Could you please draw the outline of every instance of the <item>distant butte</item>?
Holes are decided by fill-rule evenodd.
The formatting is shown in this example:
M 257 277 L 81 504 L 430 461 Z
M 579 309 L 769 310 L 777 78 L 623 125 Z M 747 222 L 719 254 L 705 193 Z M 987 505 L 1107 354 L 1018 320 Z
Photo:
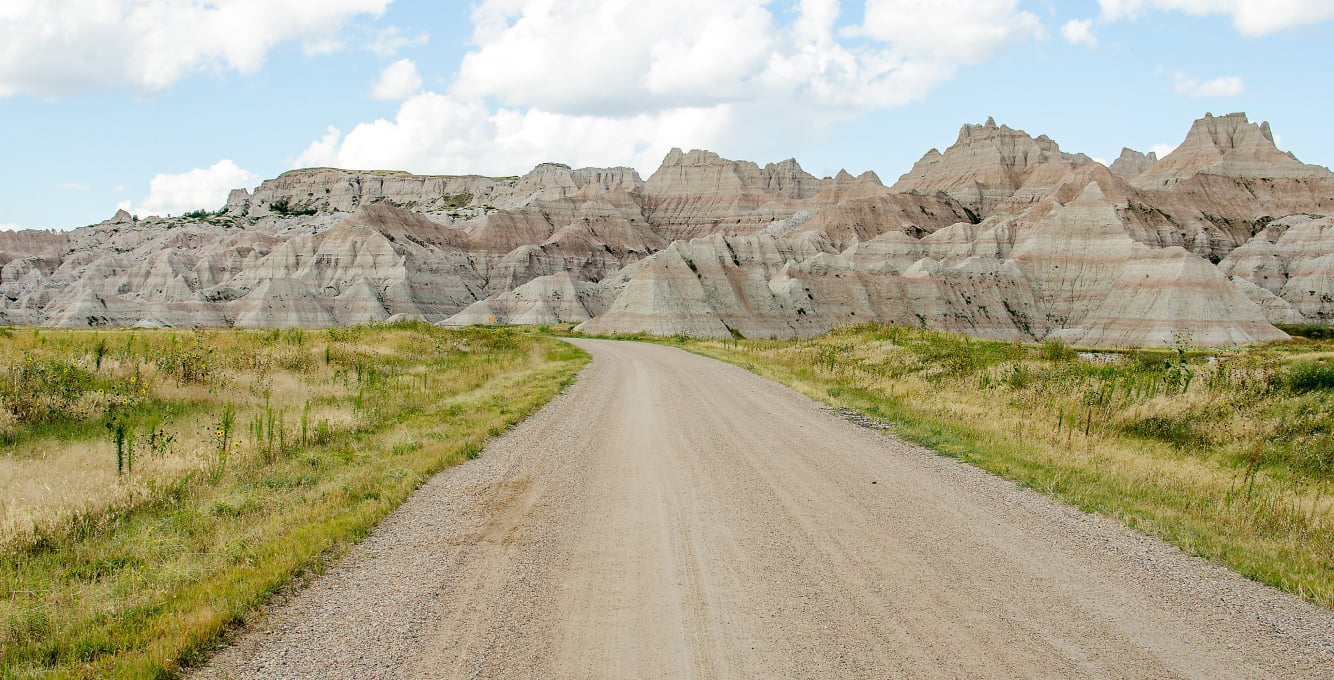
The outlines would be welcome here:
M 1224 346 L 1286 337 L 1273 323 L 1334 323 L 1334 181 L 1334 174 L 1277 149 L 1270 128 L 1238 113 L 1195 121 L 1182 144 L 1163 159 L 1126 148 L 1109 169 L 1085 155 L 1063 151 L 1055 141 L 989 121 L 964 127 L 946 151 L 931 150 L 889 188 L 873 173 L 816 179 L 792 159 L 767 165 L 728 160 L 708 151 L 673 149 L 647 181 L 630 168 L 582 168 L 543 163 L 522 177 L 442 176 L 319 168 L 289 171 L 251 191 L 236 189 L 217 213 L 200 217 L 136 219 L 122 211 L 106 222 L 66 232 L 0 232 L 0 323 L 73 327 L 324 326 L 417 319 L 448 325 L 576 322 L 589 331 L 760 337 L 811 336 L 843 324 L 876 321 L 952 330 L 989 338 L 1025 341 L 1053 339 L 1089 346 L 1161 345 L 1183 332 L 1199 345 Z

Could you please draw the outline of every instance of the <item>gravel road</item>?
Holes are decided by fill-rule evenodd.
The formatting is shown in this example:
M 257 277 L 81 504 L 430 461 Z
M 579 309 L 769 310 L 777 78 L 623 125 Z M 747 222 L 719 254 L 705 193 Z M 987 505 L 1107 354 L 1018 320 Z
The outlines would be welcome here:
M 596 357 L 575 385 L 532 418 L 489 445 L 481 458 L 436 476 L 326 575 L 271 611 L 196 675 L 209 678 L 1223 678 L 1334 678 L 1334 614 L 1090 515 L 840 417 L 783 387 L 718 362 L 651 344 L 575 340 Z

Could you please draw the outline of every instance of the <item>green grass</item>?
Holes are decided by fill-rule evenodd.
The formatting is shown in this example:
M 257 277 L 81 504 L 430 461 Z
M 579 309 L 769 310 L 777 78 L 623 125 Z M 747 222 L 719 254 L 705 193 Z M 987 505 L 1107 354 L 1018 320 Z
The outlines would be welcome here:
M 199 464 L 167 466 L 148 452 L 137 478 L 111 477 L 127 498 L 111 497 L 103 507 L 70 511 L 54 504 L 36 530 L 9 535 L 0 562 L 0 678 L 170 678 L 197 660 L 274 595 L 317 573 L 369 531 L 433 473 L 477 455 L 487 441 L 540 407 L 571 382 L 588 357 L 571 345 L 509 329 L 445 331 L 420 323 L 381 328 L 334 329 L 326 332 L 216 331 L 186 334 L 140 331 L 11 333 L 0 353 L 24 351 L 90 369 L 88 349 L 104 339 L 121 353 L 88 377 L 62 378 L 51 384 L 51 396 L 94 405 L 107 401 L 72 394 L 76 389 L 122 387 L 137 370 L 140 398 L 159 404 L 186 404 L 157 422 L 187 451 L 169 454 Z M 16 421 L 4 464 L 27 465 L 24 449 L 59 446 L 44 438 L 43 428 Z M 209 364 L 202 373 L 172 371 L 173 361 L 155 362 L 174 347 Z M 101 422 L 106 411 L 46 418 L 77 440 L 79 421 Z M 231 432 L 221 437 L 223 413 L 233 409 Z M 292 396 L 311 390 L 321 395 L 303 404 Z M 106 456 L 92 463 L 114 465 Z
M 734 363 L 831 405 L 850 408 L 891 425 L 899 436 L 1008 478 L 1089 511 L 1105 514 L 1254 578 L 1327 606 L 1334 605 L 1334 458 L 1334 343 L 1305 339 L 1222 352 L 1201 351 L 1183 336 L 1170 348 L 1079 352 L 1055 342 L 1038 345 L 996 342 L 913 328 L 868 325 L 839 329 L 824 338 L 779 341 L 648 338 Z
M 1282 330 L 1295 338 L 1300 337 L 1316 340 L 1334 340 L 1334 326 L 1324 325 L 1281 325 L 1277 326 Z

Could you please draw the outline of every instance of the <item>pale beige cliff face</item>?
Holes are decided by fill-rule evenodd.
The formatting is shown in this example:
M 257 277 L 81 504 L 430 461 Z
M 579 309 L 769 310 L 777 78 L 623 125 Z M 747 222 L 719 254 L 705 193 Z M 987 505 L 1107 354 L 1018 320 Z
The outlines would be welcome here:
M 1292 154 L 1278 150 L 1267 123 L 1253 124 L 1242 113 L 1216 117 L 1208 115 L 1194 123 L 1185 139 L 1173 152 L 1133 179 L 1140 206 L 1152 206 L 1158 218 L 1185 235 L 1185 241 L 1163 245 L 1180 245 L 1216 263 L 1256 234 L 1266 221 L 1302 213 L 1334 214 L 1334 174 L 1325 168 L 1301 163 Z
M 790 238 L 713 236 L 678 243 L 646 260 L 608 312 L 580 326 L 589 332 L 640 331 L 725 337 L 734 331 L 750 337 L 789 337 L 824 333 L 836 325 L 870 321 L 922 325 L 1011 341 L 1058 338 L 1084 345 L 1159 345 L 1172 342 L 1178 335 L 1200 345 L 1228 345 L 1284 338 L 1265 318 L 1266 311 L 1208 262 L 1179 247 L 1150 248 L 1135 240 L 1097 182 L 1090 182 L 1069 204 L 1052 203 L 1030 213 L 1030 220 L 989 220 L 979 225 L 960 223 L 918 239 L 895 231 L 839 252 L 828 240 L 809 234 L 800 243 Z
M 711 152 L 695 150 L 686 153 L 674 148 L 664 160 L 662 165 L 646 182 L 643 189 L 644 214 L 659 234 L 670 240 L 686 239 L 717 233 L 735 235 L 757 233 L 774 221 L 785 219 L 800 211 L 804 202 L 819 193 L 824 183 L 801 169 L 794 159 L 761 167 L 753 163 L 727 160 Z
M 1108 167 L 1112 173 L 1126 180 L 1132 180 L 1142 174 L 1159 161 L 1156 154 L 1153 150 L 1146 154 L 1128 148 L 1123 148 L 1119 157 Z
M 1286 339 L 1287 335 L 1270 326 L 1263 312 L 1213 266 L 1181 248 L 1150 249 L 1136 243 L 1130 257 L 1121 268 L 1112 288 L 1079 325 L 1059 331 L 1056 335 L 1074 344 L 1122 346 L 1147 345 L 1160 347 L 1177 343 L 1213 347 L 1238 345 L 1269 340 Z
M 580 169 L 544 163 L 521 177 L 433 176 L 323 169 L 297 170 L 231 195 L 220 214 L 202 218 L 136 220 L 124 212 L 99 225 L 66 232 L 0 233 L 0 322 L 70 326 L 322 326 L 418 319 L 452 325 L 578 323 L 587 331 L 762 337 L 810 336 L 843 324 L 872 321 L 933 327 L 1006 340 L 1060 339 L 1086 345 L 1161 345 L 1183 336 L 1197 344 L 1226 345 L 1285 337 L 1270 324 L 1334 321 L 1334 217 L 1334 174 L 1276 149 L 1269 129 L 1236 114 L 1197 121 L 1178 150 L 1162 160 L 1126 149 L 1110 168 L 1004 125 L 966 125 L 946 152 L 930 151 L 891 188 L 872 173 L 814 178 L 792 160 L 761 166 L 700 151 L 673 150 L 647 182 L 628 168 Z
M 1275 297 L 1258 295 L 1274 323 L 1334 323 L 1334 217 L 1313 217 L 1309 215 L 1294 215 L 1269 223 L 1267 227 L 1244 245 L 1233 251 L 1219 264 L 1219 271 L 1237 281 L 1244 281 Z

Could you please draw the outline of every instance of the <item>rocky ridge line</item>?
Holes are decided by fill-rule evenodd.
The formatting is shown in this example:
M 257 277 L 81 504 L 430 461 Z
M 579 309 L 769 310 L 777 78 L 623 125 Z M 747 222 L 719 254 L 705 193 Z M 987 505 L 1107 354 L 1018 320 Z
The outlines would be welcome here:
M 1272 323 L 1330 323 L 1334 318 L 1334 210 L 1334 174 L 1277 149 L 1269 127 L 1232 114 L 1195 121 L 1183 143 L 1163 159 L 1126 149 L 1109 169 L 1084 155 L 1065 152 L 1052 139 L 988 122 L 963 126 L 956 142 L 943 152 L 932 149 L 889 188 L 873 173 L 815 178 L 793 160 L 761 166 L 703 151 L 673 150 L 647 181 L 630 168 L 582 168 L 548 163 L 518 177 L 432 176 L 319 168 L 288 171 L 250 191 L 238 188 L 216 214 L 138 220 L 121 211 L 109 221 L 67 232 L 0 232 L 0 322 L 63 326 L 326 326 L 417 318 L 447 324 L 580 322 L 589 331 L 767 337 L 818 335 L 840 324 L 876 321 L 933 327 L 1006 340 L 1060 339 L 1082 345 L 1160 345 L 1183 332 L 1202 345 L 1228 345 L 1286 337 Z

